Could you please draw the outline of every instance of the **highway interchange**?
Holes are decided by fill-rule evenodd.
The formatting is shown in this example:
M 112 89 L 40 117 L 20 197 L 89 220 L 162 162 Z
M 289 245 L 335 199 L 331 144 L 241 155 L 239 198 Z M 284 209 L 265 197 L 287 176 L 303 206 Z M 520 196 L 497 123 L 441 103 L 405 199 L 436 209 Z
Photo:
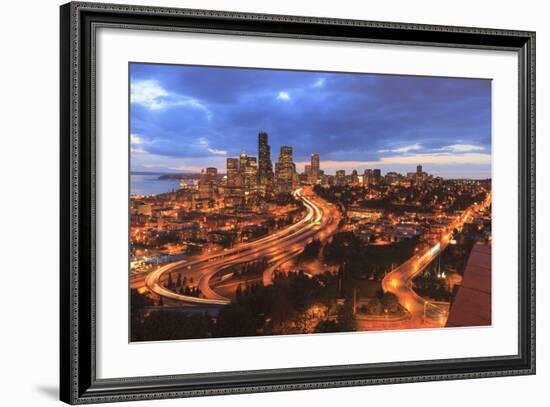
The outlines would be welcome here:
M 212 287 L 213 279 L 241 264 L 266 257 L 268 265 L 261 278 L 263 285 L 271 285 L 274 273 L 279 266 L 300 254 L 305 246 L 315 237 L 324 241 L 337 232 L 340 214 L 336 207 L 315 195 L 310 188 L 300 188 L 294 192 L 295 197 L 301 201 L 306 209 L 306 215 L 294 224 L 253 242 L 240 244 L 230 249 L 210 254 L 206 254 L 168 264 L 161 267 L 143 277 L 133 277 L 132 286 L 146 286 L 148 290 L 162 297 L 180 302 L 188 306 L 202 306 L 206 305 L 221 306 L 230 303 L 230 299 L 215 291 Z M 400 304 L 407 310 L 407 318 L 398 318 L 394 321 L 364 318 L 360 324 L 363 328 L 374 329 L 382 324 L 387 330 L 388 322 L 392 322 L 392 329 L 419 327 L 440 327 L 445 325 L 447 317 L 447 308 L 426 300 L 418 295 L 413 289 L 412 279 L 425 269 L 447 246 L 451 240 L 454 229 L 460 229 L 478 211 L 491 203 L 491 193 L 483 203 L 473 205 L 453 220 L 436 244 L 413 256 L 385 276 L 381 283 L 384 292 L 390 292 L 396 295 Z M 166 287 L 165 282 L 169 273 L 180 273 L 189 280 L 197 281 L 202 296 L 198 297 L 178 293 Z
M 189 260 L 183 260 L 168 264 L 148 274 L 144 279 L 145 286 L 151 291 L 160 296 L 192 305 L 224 305 L 229 303 L 230 299 L 219 294 L 211 288 L 211 281 L 213 277 L 224 271 L 244 263 L 267 257 L 269 266 L 267 270 L 263 273 L 262 280 L 265 285 L 271 284 L 273 273 L 279 265 L 291 259 L 299 254 L 307 243 L 316 237 L 322 240 L 326 239 L 337 230 L 339 219 L 339 211 L 332 205 L 314 195 L 310 188 L 301 188 L 294 192 L 295 197 L 302 201 L 306 209 L 306 215 L 298 222 L 286 228 L 253 242 L 241 244 L 230 249 L 212 254 L 197 256 Z M 202 295 L 197 297 L 181 294 L 173 291 L 162 285 L 169 273 L 181 273 L 197 282 Z

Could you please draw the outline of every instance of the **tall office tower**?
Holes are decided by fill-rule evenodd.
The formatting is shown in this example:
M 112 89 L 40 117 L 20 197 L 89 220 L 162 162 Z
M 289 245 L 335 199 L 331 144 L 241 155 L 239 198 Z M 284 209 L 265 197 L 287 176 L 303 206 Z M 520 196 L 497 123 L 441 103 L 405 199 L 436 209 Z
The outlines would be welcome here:
M 309 181 L 311 178 L 311 169 L 312 171 L 311 165 L 306 164 L 304 170 L 304 172 Z
M 380 183 L 381 177 L 381 170 L 379 169 L 373 169 L 373 177 L 374 183 Z
M 391 171 L 393 172 L 390 172 L 386 173 L 385 178 L 387 184 L 394 185 L 398 185 L 400 182 L 402 177 L 401 176 L 399 173 Z
M 216 184 L 217 182 L 217 168 L 213 167 L 208 167 L 206 170 L 206 177 L 207 181 Z
M 297 179 L 295 175 L 296 171 L 292 156 L 292 147 L 286 146 L 282 146 L 280 149 L 280 154 L 278 160 L 276 164 L 276 175 L 275 173 L 277 192 L 282 193 L 286 193 L 291 192 L 296 183 Z
M 258 182 L 260 186 L 265 186 L 269 184 L 273 181 L 273 167 L 270 154 L 270 147 L 268 143 L 268 134 L 262 130 L 258 135 Z
M 208 176 L 204 169 L 201 169 L 198 185 L 199 198 L 204 199 L 209 199 L 213 197 L 213 191 L 212 184 L 208 181 Z
M 241 169 L 243 176 L 244 186 L 249 189 L 255 189 L 258 184 L 258 165 L 256 157 L 247 157 L 245 164 L 244 171 L 241 167 Z
M 371 169 L 365 169 L 363 178 L 363 182 L 364 186 L 368 186 L 373 183 L 374 176 L 373 175 L 373 170 Z
M 359 183 L 359 179 L 357 170 L 355 168 L 352 172 L 351 177 L 351 182 L 353 185 L 357 185 Z
M 416 181 L 417 183 L 421 183 L 424 179 L 424 174 L 422 170 L 422 165 L 417 165 L 416 170 Z
M 315 153 L 311 155 L 311 171 L 309 177 L 309 182 L 312 184 L 316 184 L 318 181 L 320 177 L 320 159 L 319 154 Z
M 345 170 L 337 170 L 336 173 L 336 185 L 341 186 L 347 185 L 346 184 L 346 179 Z
M 229 186 L 237 186 L 239 177 L 239 159 L 235 158 L 227 158 L 226 162 L 227 184 Z
M 244 179 L 244 174 L 248 160 L 248 155 L 245 153 L 241 153 L 239 157 L 239 172 Z

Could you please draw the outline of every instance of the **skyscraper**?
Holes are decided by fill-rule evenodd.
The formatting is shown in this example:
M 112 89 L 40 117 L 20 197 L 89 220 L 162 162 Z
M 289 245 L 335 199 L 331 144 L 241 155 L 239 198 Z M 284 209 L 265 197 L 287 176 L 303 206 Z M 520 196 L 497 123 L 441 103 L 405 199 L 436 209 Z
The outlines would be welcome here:
M 235 158 L 227 158 L 226 162 L 227 184 L 230 186 L 237 186 L 238 182 L 239 174 L 239 159 Z
M 417 165 L 416 170 L 416 183 L 418 184 L 422 183 L 425 179 L 425 175 L 422 168 L 422 165 Z
M 198 185 L 199 197 L 202 199 L 211 199 L 213 194 L 213 191 L 212 184 L 209 182 L 207 172 L 203 169 L 201 169 L 200 174 Z
M 258 166 L 256 157 L 250 157 L 245 153 L 241 153 L 239 160 L 239 173 L 242 180 L 243 185 L 247 188 L 252 189 L 256 188 L 258 181 Z
M 244 178 L 244 174 L 248 159 L 248 155 L 245 153 L 241 153 L 239 157 L 239 172 Z
M 356 169 L 355 168 L 352 172 L 351 177 L 351 182 L 353 185 L 357 185 L 359 182 L 359 178 L 358 173 Z
M 292 147 L 288 146 L 282 146 L 280 149 L 280 153 L 278 161 L 276 164 L 276 175 L 275 173 L 277 191 L 280 193 L 286 193 L 291 192 L 293 188 L 297 178 L 295 175 L 295 165 L 293 161 L 292 152 Z
M 273 166 L 271 160 L 270 151 L 270 147 L 268 143 L 268 134 L 262 130 L 258 135 L 258 182 L 260 186 L 265 186 L 269 184 L 273 181 Z
M 217 168 L 213 167 L 208 167 L 206 170 L 206 177 L 207 181 L 213 183 L 217 183 Z
M 363 182 L 364 186 L 368 186 L 374 182 L 373 170 L 371 169 L 365 169 L 363 178 Z
M 380 183 L 381 179 L 381 170 L 379 169 L 373 169 L 373 173 L 374 183 Z
M 346 179 L 345 170 L 337 170 L 335 175 L 336 181 L 336 183 L 338 186 L 342 186 L 346 185 Z
M 311 168 L 309 176 L 309 181 L 311 184 L 315 184 L 318 182 L 320 175 L 320 159 L 319 154 L 315 153 L 311 155 L 311 165 L 310 163 Z

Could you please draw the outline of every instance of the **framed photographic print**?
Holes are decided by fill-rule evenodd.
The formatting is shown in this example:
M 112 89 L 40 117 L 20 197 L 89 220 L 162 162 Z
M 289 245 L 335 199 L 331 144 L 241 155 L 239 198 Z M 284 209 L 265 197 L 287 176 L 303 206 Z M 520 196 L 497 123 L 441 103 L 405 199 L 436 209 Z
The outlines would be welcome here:
M 61 400 L 71 404 L 531 374 L 535 374 L 535 36 L 533 32 L 86 3 L 68 3 L 61 8 Z

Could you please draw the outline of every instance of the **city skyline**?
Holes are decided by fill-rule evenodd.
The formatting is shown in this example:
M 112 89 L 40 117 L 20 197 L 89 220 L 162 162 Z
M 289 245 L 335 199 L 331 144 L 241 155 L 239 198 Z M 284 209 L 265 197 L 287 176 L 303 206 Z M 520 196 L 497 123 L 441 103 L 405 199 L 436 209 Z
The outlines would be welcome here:
M 302 174 L 310 164 L 311 154 L 319 154 L 323 172 L 333 175 L 339 170 L 364 172 L 368 168 L 380 168 L 383 173 L 391 172 L 408 173 L 421 164 L 429 173 L 446 178 L 491 178 L 490 80 L 485 80 L 290 71 L 132 64 L 130 80 L 131 124 L 131 171 L 199 173 L 202 168 L 217 167 L 220 173 L 225 172 L 227 158 L 238 157 L 243 153 L 259 159 L 258 132 L 263 129 L 270 137 L 270 161 L 276 163 L 281 146 L 292 146 L 296 171 Z M 363 108 L 362 119 L 356 117 Z M 440 136 L 444 131 L 449 137 Z
M 129 235 L 130 341 L 145 341 L 300 334 L 491 325 L 491 113 L 491 82 L 487 80 L 162 65 L 130 64 L 130 123 L 131 171 L 144 173 L 130 176 Z

